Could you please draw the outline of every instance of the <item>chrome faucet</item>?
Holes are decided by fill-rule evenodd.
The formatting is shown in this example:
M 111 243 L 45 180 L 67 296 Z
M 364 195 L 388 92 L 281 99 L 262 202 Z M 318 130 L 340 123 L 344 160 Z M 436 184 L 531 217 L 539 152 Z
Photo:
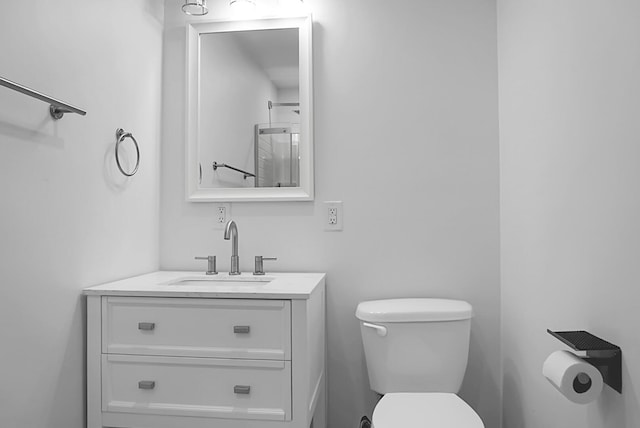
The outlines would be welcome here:
M 239 265 L 238 246 L 238 233 L 236 224 L 233 220 L 229 220 L 226 225 L 224 235 L 224 239 L 227 240 L 232 239 L 231 269 L 230 270 L 229 275 L 240 275 Z

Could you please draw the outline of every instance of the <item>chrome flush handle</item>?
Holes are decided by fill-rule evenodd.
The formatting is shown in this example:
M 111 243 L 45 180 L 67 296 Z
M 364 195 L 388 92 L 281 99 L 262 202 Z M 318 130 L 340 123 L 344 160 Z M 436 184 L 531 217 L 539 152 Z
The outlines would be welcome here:
M 369 328 L 374 329 L 379 336 L 383 337 L 387 335 L 387 328 L 383 326 L 378 325 L 366 322 L 363 322 L 362 325 Z

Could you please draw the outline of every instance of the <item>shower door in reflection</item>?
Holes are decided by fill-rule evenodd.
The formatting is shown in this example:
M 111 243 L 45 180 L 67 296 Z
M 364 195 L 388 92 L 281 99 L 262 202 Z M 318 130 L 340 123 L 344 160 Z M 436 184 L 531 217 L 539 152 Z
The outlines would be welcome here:
M 289 124 L 282 126 L 256 124 L 255 129 L 255 187 L 299 187 L 299 132 Z

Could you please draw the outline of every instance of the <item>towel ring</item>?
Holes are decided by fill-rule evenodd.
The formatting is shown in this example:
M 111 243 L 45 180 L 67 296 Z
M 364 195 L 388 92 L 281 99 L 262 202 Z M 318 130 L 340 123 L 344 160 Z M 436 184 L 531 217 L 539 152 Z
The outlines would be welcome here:
M 129 177 L 134 175 L 137 171 L 139 166 L 140 160 L 140 153 L 138 144 L 134 136 L 129 132 L 125 132 L 122 128 L 118 128 L 116 132 L 117 141 L 115 148 L 115 157 L 117 165 L 122 174 Z M 132 172 L 127 172 L 122 168 L 119 157 L 119 146 L 126 138 L 130 138 L 133 142 L 135 146 L 136 152 L 136 163 L 134 168 Z

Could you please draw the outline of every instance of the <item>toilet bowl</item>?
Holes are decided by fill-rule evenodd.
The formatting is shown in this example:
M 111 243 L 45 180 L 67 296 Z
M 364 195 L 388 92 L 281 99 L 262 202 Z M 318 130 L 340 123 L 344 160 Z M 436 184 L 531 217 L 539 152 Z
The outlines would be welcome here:
M 374 409 L 372 420 L 372 428 L 484 428 L 483 422 L 473 409 L 457 395 L 452 393 L 390 393 L 383 396 Z
M 411 298 L 407 299 L 392 299 L 362 302 L 357 307 L 356 316 L 360 321 L 365 356 L 371 389 L 383 395 L 373 412 L 372 423 L 373 428 L 484 428 L 484 424 L 474 410 L 456 394 L 460 387 L 467 367 L 472 306 L 464 301 L 444 299 Z

